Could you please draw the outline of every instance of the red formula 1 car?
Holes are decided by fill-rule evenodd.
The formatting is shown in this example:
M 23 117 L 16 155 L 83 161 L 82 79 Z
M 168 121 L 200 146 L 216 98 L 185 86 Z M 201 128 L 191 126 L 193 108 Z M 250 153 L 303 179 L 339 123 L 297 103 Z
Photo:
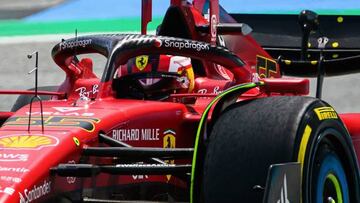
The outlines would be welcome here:
M 324 74 L 333 75 L 357 71 L 355 64 L 359 63 L 359 57 L 353 56 L 341 59 L 326 60 L 320 50 L 320 59 L 315 61 L 274 59 L 250 35 L 251 30 L 248 25 L 237 22 L 219 6 L 218 1 L 195 1 L 191 4 L 181 0 L 173 0 L 156 35 L 116 34 L 83 36 L 62 41 L 53 48 L 52 56 L 56 64 L 66 72 L 66 79 L 56 90 L 42 87 L 27 91 L 0 91 L 3 94 L 22 94 L 14 105 L 13 112 L 0 112 L 0 202 L 193 202 L 281 202 L 360 202 L 360 181 L 358 161 L 360 128 L 360 114 L 338 114 L 331 106 L 321 99 L 321 82 Z M 318 23 L 316 14 L 305 10 L 300 17 L 303 30 L 303 44 L 307 44 L 309 34 Z M 300 78 L 282 78 L 282 74 L 318 76 L 318 98 L 307 97 L 309 90 L 309 80 Z M 143 0 L 143 34 L 151 17 L 151 1 Z M 106 57 L 102 77 L 97 76 L 93 70 L 97 54 Z M 307 50 L 303 45 L 302 56 L 306 56 Z

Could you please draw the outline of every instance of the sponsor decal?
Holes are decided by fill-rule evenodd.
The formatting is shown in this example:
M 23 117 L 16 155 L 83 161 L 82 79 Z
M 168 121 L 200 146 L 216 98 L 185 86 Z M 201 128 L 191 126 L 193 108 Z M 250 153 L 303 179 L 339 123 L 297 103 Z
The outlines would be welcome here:
M 169 130 L 165 130 L 163 133 L 164 137 L 163 135 L 163 147 L 166 148 L 174 148 L 176 147 L 175 142 L 176 144 L 176 137 L 175 139 L 176 132 L 171 129 L 167 129 Z
M 222 89 L 221 91 L 219 86 L 215 86 L 212 92 L 214 94 L 219 94 L 223 92 L 223 91 Z M 208 90 L 206 89 L 200 89 L 199 88 L 198 93 L 204 94 L 208 93 Z
M 199 51 L 205 50 L 209 50 L 210 48 L 208 44 L 206 44 L 198 42 L 194 42 L 186 40 L 178 41 L 166 39 L 160 46 L 164 45 L 165 47 L 170 48 L 176 48 L 180 50 L 183 49 L 193 49 Z
M 146 55 L 143 55 L 136 57 L 135 62 L 136 67 L 141 71 L 146 67 L 148 63 L 148 58 L 150 58 Z
M 112 138 L 113 138 L 120 141 L 155 141 L 159 140 L 160 129 L 158 128 L 146 128 L 142 129 L 117 129 L 112 131 Z
M 30 171 L 29 169 L 22 167 L 4 167 L 0 166 L 0 172 L 10 172 L 21 173 L 25 173 Z
M 92 39 L 89 39 L 85 40 L 81 40 L 66 42 L 61 42 L 59 46 L 60 48 L 61 49 L 59 50 L 70 49 L 77 47 L 83 47 L 83 48 L 92 43 Z
M 44 116 L 44 126 L 47 127 L 77 127 L 82 129 L 88 132 L 93 132 L 95 129 L 95 123 L 99 123 L 101 120 L 96 118 L 86 117 L 87 118 L 82 117 L 78 117 L 54 116 Z M 12 117 L 7 120 L 7 122 L 3 125 L 12 126 L 28 126 L 28 119 L 30 119 L 26 116 L 21 116 L 17 117 Z M 31 126 L 40 126 L 42 125 L 41 118 L 40 116 L 33 116 L 31 119 Z
M 96 95 L 99 91 L 99 86 L 100 85 L 96 84 L 95 85 L 94 84 L 90 90 L 87 89 L 87 87 L 81 87 L 76 89 L 75 92 L 78 92 L 79 94 L 80 99 L 85 100 L 89 100 L 89 98 L 93 98 L 97 96 Z
M 24 150 L 22 149 L 29 150 L 38 150 L 47 147 L 57 146 L 59 142 L 58 138 L 48 135 L 9 135 L 11 136 L 0 137 L 0 149 L 15 149 Z
M 212 15 L 211 18 L 211 42 L 216 42 L 217 28 L 217 17 L 216 15 Z
M 170 129 L 163 131 L 163 148 L 175 148 L 176 146 L 176 136 L 175 138 L 176 132 L 171 129 Z M 165 163 L 169 164 L 173 164 L 176 162 L 173 160 L 165 160 Z M 171 178 L 171 175 L 166 175 L 167 180 L 168 182 Z
M 138 163 L 135 163 L 131 164 L 116 164 L 116 167 L 126 167 L 124 168 L 129 167 L 129 168 L 132 167 L 152 167 L 167 166 L 172 166 L 172 167 L 176 165 L 174 164 L 144 164 Z
M 332 119 L 338 119 L 338 116 L 335 110 L 331 107 L 318 107 L 320 108 L 315 108 L 314 111 L 316 114 L 319 120 Z
M 51 107 L 54 109 L 62 113 L 66 113 L 80 110 L 84 110 L 86 108 L 82 107 Z
M 289 198 L 288 200 L 287 184 L 286 173 L 284 176 L 284 180 L 283 185 L 281 189 L 280 199 L 276 202 L 279 203 L 290 203 Z
M 6 176 L 0 176 L 0 180 L 3 181 L 16 183 L 20 183 L 22 180 L 22 179 L 18 177 Z
M 90 117 L 94 116 L 94 113 L 86 112 L 82 113 L 76 112 L 65 113 L 57 112 L 48 112 L 44 111 L 43 114 L 43 116 L 77 116 Z M 33 116 L 40 116 L 41 114 L 41 112 L 36 112 L 34 111 L 30 114 Z M 31 113 L 27 112 L 25 113 L 28 115 Z
M 78 138 L 77 137 L 73 137 L 73 140 L 76 146 L 79 147 L 80 146 L 80 142 Z
M 132 178 L 135 180 L 140 180 L 147 179 L 150 177 L 147 175 L 132 175 Z
M 257 73 L 259 74 L 260 78 L 267 78 L 271 77 L 275 74 L 277 74 L 277 64 L 275 60 L 258 55 L 257 54 L 256 59 L 257 60 L 256 67 Z
M 70 184 L 74 184 L 76 181 L 76 177 L 66 177 L 67 183 Z M 69 163 L 67 164 L 76 164 L 75 160 L 71 160 L 67 162 Z
M 43 184 L 39 186 L 35 185 L 31 188 L 33 189 L 26 189 L 21 193 L 22 192 L 18 192 L 20 199 L 20 203 L 29 203 L 40 198 L 45 195 L 49 194 L 51 190 L 51 181 L 49 181 L 45 180 Z
M 29 155 L 27 154 L 20 154 L 4 153 L 0 153 L 0 162 L 13 162 L 24 161 L 22 162 L 28 161 Z
M 10 195 L 12 195 L 15 191 L 15 189 L 8 187 L 6 187 L 6 188 L 2 190 L 3 189 L 0 189 L 0 193 L 4 193 Z
M 43 114 L 45 116 L 84 116 L 88 117 L 90 116 L 94 116 L 94 113 L 86 112 L 80 113 L 75 111 L 84 110 L 87 108 L 83 107 L 51 107 L 56 110 L 56 112 L 48 111 L 44 111 Z M 41 112 L 32 111 L 31 114 L 33 116 L 37 116 L 41 115 Z M 26 112 L 27 115 L 30 115 L 30 112 Z

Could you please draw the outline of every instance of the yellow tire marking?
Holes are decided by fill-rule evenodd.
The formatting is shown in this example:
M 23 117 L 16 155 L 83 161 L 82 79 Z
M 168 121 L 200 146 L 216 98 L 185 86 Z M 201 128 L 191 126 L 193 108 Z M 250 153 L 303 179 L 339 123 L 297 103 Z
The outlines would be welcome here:
M 298 160 L 297 160 L 301 165 L 301 186 L 302 184 L 303 172 L 303 168 L 305 159 L 306 151 L 308 143 L 312 130 L 312 128 L 308 125 L 306 125 L 301 141 L 298 156 Z M 302 191 L 300 191 L 300 202 L 304 202 L 302 200 Z
M 322 120 L 329 119 L 338 119 L 338 116 L 335 110 L 331 107 L 318 107 L 320 108 L 315 108 L 314 111 L 315 112 L 317 116 L 320 121 Z
M 301 165 L 301 174 L 303 173 L 303 169 L 305 157 L 305 155 L 307 147 L 311 132 L 312 132 L 312 129 L 308 124 L 305 128 L 301 141 L 298 156 L 298 161 Z

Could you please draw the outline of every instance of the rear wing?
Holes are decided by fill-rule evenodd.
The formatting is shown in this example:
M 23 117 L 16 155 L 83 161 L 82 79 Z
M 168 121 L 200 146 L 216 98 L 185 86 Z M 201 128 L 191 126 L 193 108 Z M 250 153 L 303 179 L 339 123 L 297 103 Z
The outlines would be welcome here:
M 323 72 L 325 76 L 336 76 L 355 73 L 360 73 L 360 55 L 356 56 L 352 56 L 343 58 L 335 59 L 323 59 L 322 64 Z M 280 57 L 278 61 L 282 74 L 293 76 L 308 77 L 315 77 L 318 75 L 319 67 L 319 60 L 306 61 L 298 60 L 291 60 Z
M 321 99 L 323 80 L 324 76 L 335 76 L 360 72 L 360 29 L 358 25 L 360 16 L 345 16 L 327 15 L 319 16 L 314 11 L 304 10 L 298 15 L 280 15 L 258 14 L 232 14 L 231 16 L 239 22 L 245 21 L 254 28 L 253 36 L 272 57 L 277 58 L 282 73 L 287 75 L 311 77 L 317 76 L 316 97 Z
M 242 23 L 244 22 L 253 28 L 252 36 L 256 39 L 258 43 L 275 58 L 281 55 L 285 58 L 292 59 L 292 60 L 300 58 L 302 33 L 298 21 L 298 15 L 287 15 L 265 14 L 230 14 L 237 22 Z M 360 20 L 360 16 L 352 16 L 320 15 L 319 20 L 320 24 L 317 32 L 311 34 L 309 39 L 308 60 L 317 60 L 319 57 L 319 52 L 317 38 L 326 36 L 329 40 L 324 50 L 324 55 L 325 59 L 335 59 L 353 56 L 360 55 L 360 28 L 359 24 Z

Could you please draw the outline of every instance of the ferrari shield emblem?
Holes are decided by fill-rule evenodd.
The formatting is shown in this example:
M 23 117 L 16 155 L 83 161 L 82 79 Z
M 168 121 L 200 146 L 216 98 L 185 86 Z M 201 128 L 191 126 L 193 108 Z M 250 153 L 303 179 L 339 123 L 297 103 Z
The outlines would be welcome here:
M 176 133 L 173 130 L 169 129 L 165 131 L 164 132 L 163 143 L 163 147 L 166 148 L 175 148 L 176 146 L 176 136 L 175 138 Z M 164 161 L 168 164 L 174 164 L 174 160 L 166 160 Z M 167 181 L 169 181 L 171 177 L 171 175 L 166 175 Z
M 176 139 L 174 135 L 176 134 L 169 134 L 171 133 L 165 134 L 167 131 L 165 131 L 164 134 L 163 140 L 163 144 L 164 148 L 175 148 L 175 139 Z
M 147 66 L 148 62 L 148 56 L 146 55 L 142 55 L 137 57 L 136 58 L 135 63 L 137 68 L 141 71 Z

